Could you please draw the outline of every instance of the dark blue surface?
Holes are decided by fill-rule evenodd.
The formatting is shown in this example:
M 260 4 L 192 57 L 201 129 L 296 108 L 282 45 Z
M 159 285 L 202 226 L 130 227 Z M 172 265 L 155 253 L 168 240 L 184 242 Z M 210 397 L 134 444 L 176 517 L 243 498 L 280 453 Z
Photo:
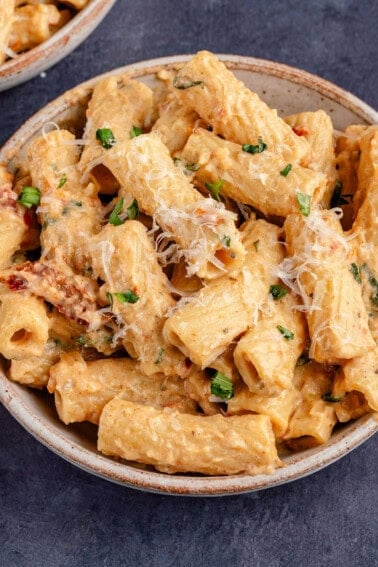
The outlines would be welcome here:
M 315 475 L 288 485 L 249 495 L 215 499 L 174 498 L 137 492 L 102 481 L 75 468 L 48 451 L 23 430 L 4 409 L 0 407 L 0 565 L 5 567 L 148 566 L 235 566 L 272 567 L 333 566 L 354 567 L 378 565 L 375 539 L 378 501 L 376 469 L 378 450 L 377 440 L 373 439 L 337 463 Z M 253 0 L 145 0 L 139 1 L 120 0 L 102 24 L 85 43 L 47 74 L 0 95 L 0 143 L 4 142 L 23 121 L 47 102 L 68 88 L 103 71 L 139 60 L 207 48 L 217 52 L 242 54 L 275 60 L 302 68 L 328 79 L 349 90 L 373 106 L 378 107 L 377 44 L 378 4 L 376 0 L 259 1 Z

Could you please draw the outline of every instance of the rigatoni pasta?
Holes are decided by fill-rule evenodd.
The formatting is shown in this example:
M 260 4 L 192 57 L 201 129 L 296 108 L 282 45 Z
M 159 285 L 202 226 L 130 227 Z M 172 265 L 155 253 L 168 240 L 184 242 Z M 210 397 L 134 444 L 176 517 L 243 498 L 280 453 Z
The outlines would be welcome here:
M 343 133 L 337 131 L 336 170 L 332 122 L 324 111 L 304 112 L 283 119 L 240 82 L 215 55 L 202 51 L 175 73 L 170 69 L 157 75 L 162 84 L 154 90 L 126 75 L 99 80 L 86 107 L 86 126 L 72 124 L 45 126 L 9 167 L 0 166 L 0 355 L 6 359 L 7 377 L 21 385 L 47 389 L 54 397 L 58 417 L 66 424 L 88 421 L 98 426 L 98 450 L 106 455 L 152 466 L 165 473 L 240 474 L 266 474 L 281 466 L 281 451 L 306 449 L 328 442 L 335 426 L 377 410 L 378 271 L 377 258 L 377 128 L 353 124 Z M 346 214 L 344 226 L 340 221 L 343 207 Z

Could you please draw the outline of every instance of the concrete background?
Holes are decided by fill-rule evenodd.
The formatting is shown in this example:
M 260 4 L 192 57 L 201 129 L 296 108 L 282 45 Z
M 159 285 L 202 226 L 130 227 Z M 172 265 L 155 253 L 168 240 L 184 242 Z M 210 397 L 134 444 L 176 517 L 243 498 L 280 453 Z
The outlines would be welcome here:
M 373 439 L 324 471 L 292 484 L 249 495 L 214 499 L 169 497 L 144 493 L 113 485 L 74 468 L 39 444 L 1 407 L 0 412 L 0 565 L 5 567 L 148 566 L 234 566 L 272 567 L 333 566 L 354 567 L 378 565 L 376 542 L 376 510 L 378 502 L 376 467 L 378 452 L 377 440 Z M 373 106 L 378 107 L 377 42 L 378 5 L 377 0 L 273 0 L 269 2 L 253 0 L 143 0 L 139 1 L 119 0 L 112 11 L 87 41 L 45 75 L 0 95 L 0 143 L 4 142 L 27 117 L 68 88 L 90 77 L 118 66 L 153 57 L 190 52 L 205 48 L 218 52 L 248 55 L 275 60 L 305 69 L 333 81 Z

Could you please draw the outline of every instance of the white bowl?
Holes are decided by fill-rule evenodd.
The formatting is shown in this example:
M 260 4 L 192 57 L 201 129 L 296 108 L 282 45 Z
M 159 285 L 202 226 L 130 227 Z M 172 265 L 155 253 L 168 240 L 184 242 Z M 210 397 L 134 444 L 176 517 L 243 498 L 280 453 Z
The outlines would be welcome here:
M 116 0 L 91 0 L 87 6 L 79 12 L 64 26 L 48 40 L 35 47 L 0 65 L 0 91 L 6 90 L 32 78 L 49 68 L 62 59 L 72 51 L 89 36 L 92 32 L 100 23 L 114 4 Z
M 67 427 L 57 417 L 51 397 L 11 382 L 0 372 L 0 400 L 14 417 L 36 438 L 56 453 L 79 467 L 103 478 L 128 486 L 150 491 L 185 495 L 220 495 L 240 493 L 267 488 L 297 479 L 315 472 L 337 460 L 369 438 L 378 428 L 377 422 L 373 416 L 365 416 L 338 429 L 326 445 L 291 455 L 284 459 L 286 466 L 275 471 L 272 475 L 217 477 L 190 475 L 168 475 L 144 469 L 138 464 L 118 462 L 99 454 L 96 448 L 96 428 L 90 424 L 77 424 Z M 378 121 L 377 113 L 359 99 L 328 82 L 305 72 L 280 64 L 241 56 L 220 55 L 221 59 L 250 87 L 258 93 L 269 105 L 277 108 L 280 113 L 289 114 L 301 111 L 322 108 L 331 115 L 336 129 L 342 129 L 352 123 L 373 123 Z M 46 122 L 51 121 L 70 127 L 76 122 L 82 127 L 84 105 L 93 86 L 104 76 L 128 72 L 132 76 L 153 86 L 155 73 L 163 67 L 176 68 L 191 56 L 176 56 L 148 61 L 125 67 L 95 78 L 69 91 L 50 103 L 24 124 L 12 137 L 0 151 L 0 162 L 9 162 Z

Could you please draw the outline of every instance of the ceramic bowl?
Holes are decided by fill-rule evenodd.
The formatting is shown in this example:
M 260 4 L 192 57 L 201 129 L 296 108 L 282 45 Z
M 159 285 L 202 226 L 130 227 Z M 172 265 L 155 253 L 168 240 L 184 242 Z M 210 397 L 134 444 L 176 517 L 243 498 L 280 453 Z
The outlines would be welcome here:
M 89 36 L 92 32 L 100 23 L 114 4 L 116 0 L 91 0 L 89 4 L 82 10 L 75 15 L 71 20 L 49 39 L 38 46 L 7 61 L 0 66 L 0 91 L 6 90 L 32 78 L 49 68 L 62 59 L 72 51 Z
M 96 448 L 96 428 L 89 424 L 76 424 L 67 427 L 58 420 L 51 396 L 8 381 L 4 375 L 0 375 L 0 400 L 14 417 L 37 439 L 66 460 L 91 473 L 120 484 L 149 491 L 173 494 L 214 496 L 239 493 L 262 489 L 295 480 L 315 472 L 337 460 L 369 438 L 377 429 L 377 422 L 373 416 L 365 416 L 338 429 L 326 445 L 284 457 L 285 466 L 270 475 L 218 477 L 191 475 L 168 475 L 149 470 L 133 463 L 118 462 L 99 454 Z M 231 70 L 269 104 L 283 114 L 322 108 L 331 115 L 335 128 L 340 130 L 352 123 L 372 123 L 377 121 L 377 113 L 359 99 L 328 82 L 302 71 L 281 64 L 245 57 L 220 55 Z M 72 129 L 75 124 L 79 135 L 84 123 L 84 106 L 94 85 L 105 76 L 126 72 L 153 87 L 155 73 L 162 68 L 175 68 L 191 57 L 177 56 L 168 58 L 152 60 L 125 67 L 93 79 L 69 91 L 46 106 L 22 126 L 0 151 L 0 162 L 9 162 L 32 137 L 37 134 L 45 123 L 51 121 Z

